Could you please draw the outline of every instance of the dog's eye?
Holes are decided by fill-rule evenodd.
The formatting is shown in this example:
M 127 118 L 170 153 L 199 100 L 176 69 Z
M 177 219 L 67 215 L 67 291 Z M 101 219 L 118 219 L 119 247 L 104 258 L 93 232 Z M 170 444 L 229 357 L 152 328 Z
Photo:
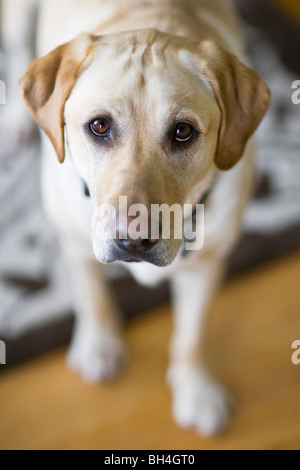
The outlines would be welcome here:
M 102 118 L 99 118 L 91 123 L 90 126 L 91 131 L 97 136 L 102 137 L 104 138 L 109 136 L 110 132 L 110 128 L 109 123 L 106 119 Z
M 176 128 L 175 131 L 174 139 L 178 142 L 186 142 L 190 140 L 193 135 L 194 131 L 194 129 L 190 124 L 186 123 L 179 123 Z

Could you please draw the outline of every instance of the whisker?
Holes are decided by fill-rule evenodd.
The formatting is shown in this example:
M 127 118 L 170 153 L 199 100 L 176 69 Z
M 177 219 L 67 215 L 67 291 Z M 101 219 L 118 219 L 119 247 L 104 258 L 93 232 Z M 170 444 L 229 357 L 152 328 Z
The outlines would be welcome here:
M 196 92 L 191 92 L 187 94 L 178 100 L 174 103 L 173 102 L 173 106 L 174 106 L 180 102 L 181 101 L 190 96 L 194 94 Z

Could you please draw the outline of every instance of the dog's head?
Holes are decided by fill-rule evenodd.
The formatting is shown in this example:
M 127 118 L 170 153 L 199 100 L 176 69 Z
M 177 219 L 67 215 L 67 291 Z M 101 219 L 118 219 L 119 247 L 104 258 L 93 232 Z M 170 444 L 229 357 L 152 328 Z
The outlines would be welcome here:
M 150 29 L 105 36 L 82 35 L 69 43 L 58 48 L 45 57 L 34 61 L 20 83 L 25 100 L 37 122 L 51 139 L 60 161 L 64 161 L 67 146 L 79 174 L 88 185 L 94 206 L 93 241 L 96 256 L 101 262 L 142 260 L 161 266 L 169 265 L 174 259 L 182 242 L 174 237 L 174 220 L 171 224 L 171 240 L 163 240 L 160 233 L 154 238 L 150 234 L 152 219 L 145 215 L 150 229 L 136 240 L 131 234 L 130 223 L 136 221 L 135 216 L 120 215 L 119 196 L 127 197 L 128 206 L 141 203 L 149 212 L 152 204 L 183 205 L 191 189 L 204 179 L 210 169 L 215 166 L 222 170 L 229 170 L 241 159 L 248 140 L 257 128 L 268 108 L 270 99 L 269 91 L 261 78 L 236 58 L 211 41 L 196 42 Z M 106 215 L 101 208 L 109 204 L 115 209 L 116 235 L 114 240 L 101 222 Z

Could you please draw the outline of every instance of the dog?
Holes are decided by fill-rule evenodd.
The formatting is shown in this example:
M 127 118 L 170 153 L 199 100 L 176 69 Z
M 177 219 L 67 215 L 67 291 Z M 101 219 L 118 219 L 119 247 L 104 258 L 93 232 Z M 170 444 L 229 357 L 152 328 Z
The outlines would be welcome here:
M 235 11 L 228 0 L 112 0 L 108 2 L 100 0 L 28 0 L 30 16 L 34 5 L 39 2 L 37 37 L 37 59 L 32 62 L 20 82 L 23 97 L 35 120 L 42 129 L 42 186 L 45 209 L 56 231 L 71 272 L 74 304 L 77 320 L 68 359 L 71 368 L 79 373 L 85 381 L 93 383 L 113 378 L 123 365 L 125 357 L 118 312 L 106 280 L 104 264 L 115 262 L 124 265 L 141 284 L 154 285 L 165 279 L 171 282 L 175 317 L 168 379 L 172 391 L 174 419 L 182 428 L 192 428 L 201 435 L 208 436 L 224 431 L 229 424 L 230 402 L 228 394 L 209 372 L 201 349 L 204 324 L 212 302 L 221 282 L 228 254 L 240 235 L 244 212 L 252 192 L 255 170 L 255 142 L 253 136 L 269 107 L 270 93 L 262 78 L 250 68 Z M 138 219 L 148 223 L 148 231 L 136 239 L 132 234 L 129 226 L 138 217 L 122 213 L 119 204 L 120 197 L 125 197 L 130 207 L 139 204 L 149 210 L 153 204 L 194 208 L 205 201 L 204 246 L 200 251 L 186 251 L 185 240 L 174 237 L 176 223 L 172 219 L 170 239 L 163 239 L 161 224 L 156 237 L 151 236 L 149 228 L 154 222 L 149 213 Z M 102 209 L 106 204 L 116 209 L 111 221 L 118 228 L 115 235 L 104 229 Z M 16 0 L 3 0 L 11 6 Z

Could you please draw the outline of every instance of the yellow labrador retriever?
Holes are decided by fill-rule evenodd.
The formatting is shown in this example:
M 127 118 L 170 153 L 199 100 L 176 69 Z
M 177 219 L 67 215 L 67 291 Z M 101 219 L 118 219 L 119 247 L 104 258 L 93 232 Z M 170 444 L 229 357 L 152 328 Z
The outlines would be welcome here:
M 194 429 L 202 435 L 210 435 L 226 429 L 229 415 L 227 395 L 209 374 L 201 353 L 201 341 L 204 321 L 222 277 L 225 259 L 239 234 L 244 211 L 250 196 L 253 182 L 255 149 L 252 136 L 269 107 L 270 94 L 263 80 L 248 67 L 237 19 L 229 1 L 217 0 L 43 0 L 40 6 L 38 34 L 38 53 L 45 56 L 33 62 L 20 83 L 24 98 L 35 119 L 44 131 L 42 184 L 46 210 L 57 231 L 63 251 L 70 264 L 74 290 L 74 307 L 78 317 L 68 362 L 86 381 L 95 382 L 112 378 L 123 364 L 124 354 L 117 312 L 103 273 L 103 263 L 122 262 L 141 283 L 152 284 L 168 278 L 172 283 L 175 318 L 174 336 L 171 347 L 171 361 L 168 377 L 173 395 L 173 415 L 180 426 Z M 197 204 L 205 201 L 205 240 L 203 250 L 185 251 L 185 241 L 174 236 L 175 222 L 171 222 L 171 237 L 163 238 L 161 226 L 155 238 L 148 230 L 144 236 L 133 237 L 128 226 L 136 219 L 128 214 L 120 216 L 120 197 L 127 199 L 128 206 L 139 204 L 150 210 L 153 205 L 191 207 L 190 218 Z M 102 222 L 104 205 L 115 208 L 116 236 L 112 235 Z M 151 215 L 145 216 L 149 225 L 153 223 Z

